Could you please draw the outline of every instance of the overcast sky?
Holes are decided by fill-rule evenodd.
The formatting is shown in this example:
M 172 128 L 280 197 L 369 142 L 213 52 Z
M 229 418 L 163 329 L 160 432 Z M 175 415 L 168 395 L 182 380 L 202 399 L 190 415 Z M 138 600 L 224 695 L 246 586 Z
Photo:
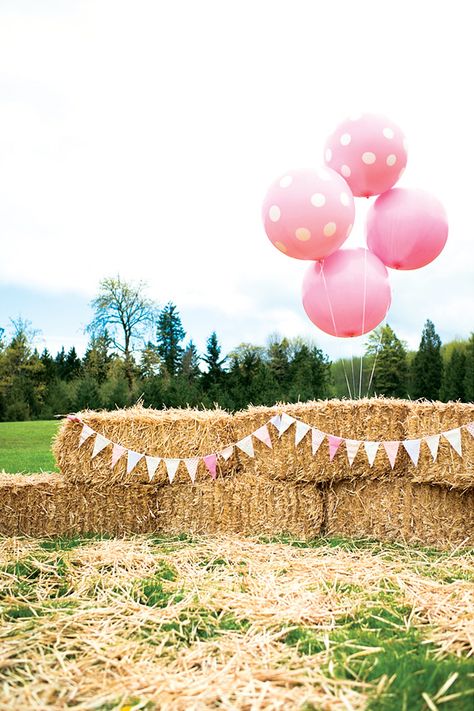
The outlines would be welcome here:
M 408 165 L 399 185 L 430 190 L 446 205 L 450 226 L 448 242 L 441 256 L 425 269 L 391 275 L 393 298 L 387 322 L 414 348 L 426 318 L 431 318 L 444 341 L 473 331 L 474 203 L 474 104 L 472 97 L 473 45 L 469 3 L 464 2 L 257 0 L 144 1 L 0 0 L 0 327 L 19 314 L 42 330 L 43 342 L 54 352 L 62 345 L 84 347 L 86 340 L 80 329 L 92 316 L 88 306 L 102 277 L 119 273 L 124 279 L 147 281 L 150 295 L 162 305 L 171 299 L 178 305 L 186 330 L 201 349 L 214 328 L 226 351 L 244 340 L 262 344 L 270 333 L 310 336 L 333 357 L 359 351 L 362 339 L 351 341 L 326 336 L 308 321 L 301 303 L 301 282 L 307 264 L 281 255 L 270 244 L 261 225 L 260 208 L 269 183 L 290 169 L 321 166 L 325 139 L 346 115 L 361 111 L 384 113 L 401 127 L 408 139 Z M 346 246 L 364 244 L 364 217 L 370 201 L 357 198 L 355 228 Z

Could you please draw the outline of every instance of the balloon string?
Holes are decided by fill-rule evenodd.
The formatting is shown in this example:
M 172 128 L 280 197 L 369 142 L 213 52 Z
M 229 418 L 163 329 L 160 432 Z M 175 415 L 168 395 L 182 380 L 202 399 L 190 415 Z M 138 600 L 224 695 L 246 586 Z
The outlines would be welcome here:
M 354 398 L 355 399 L 356 390 L 356 386 L 354 366 L 353 347 L 353 344 L 351 339 L 351 361 L 352 379 Z
M 364 253 L 364 279 L 363 302 L 362 327 L 362 335 L 364 334 L 365 330 L 366 307 L 367 295 L 367 251 L 365 248 Z M 362 350 L 360 360 L 359 387 L 359 399 L 361 398 L 362 390 L 363 359 L 363 352 Z
M 377 345 L 375 356 L 369 381 L 367 392 L 367 396 L 369 396 L 370 388 L 371 387 L 375 369 L 378 355 L 379 352 L 382 339 L 382 325 L 381 327 L 379 341 Z
M 332 321 L 334 332 L 337 338 L 338 335 L 336 323 L 335 320 L 331 301 L 327 287 L 324 271 L 324 263 L 325 262 L 321 261 L 321 274 L 323 281 L 324 287 Z M 342 362 L 344 374 L 349 395 L 352 400 L 352 395 L 346 370 L 344 360 L 342 357 Z

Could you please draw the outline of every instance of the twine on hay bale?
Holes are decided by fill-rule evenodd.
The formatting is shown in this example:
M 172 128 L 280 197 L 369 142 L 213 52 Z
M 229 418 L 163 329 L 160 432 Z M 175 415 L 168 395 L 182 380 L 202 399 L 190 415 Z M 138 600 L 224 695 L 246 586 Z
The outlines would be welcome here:
M 85 411 L 78 414 L 81 419 L 93 429 L 113 442 L 143 454 L 169 458 L 183 458 L 207 455 L 221 450 L 229 444 L 235 442 L 234 424 L 231 415 L 222 410 L 173 409 L 157 410 L 135 406 L 131 408 L 109 412 Z M 67 482 L 84 483 L 99 488 L 120 484 L 150 483 L 144 458 L 131 473 L 127 474 L 127 459 L 124 455 L 112 470 L 110 466 L 112 449 L 110 445 L 91 460 L 94 438 L 90 438 L 78 449 L 79 437 L 83 426 L 79 423 L 64 420 L 53 445 L 53 452 L 59 467 Z M 239 469 L 238 460 L 233 456 L 227 462 L 219 458 L 217 466 L 217 477 L 233 476 Z M 169 485 L 165 463 L 161 461 L 153 479 L 153 486 Z M 191 483 L 185 465 L 181 463 L 174 479 L 174 484 Z M 209 473 L 201 460 L 196 477 L 196 482 L 209 480 Z
M 426 442 L 421 443 L 419 462 L 416 468 L 412 467 L 412 481 L 417 482 L 435 483 L 462 489 L 467 489 L 474 486 L 474 437 L 463 428 L 461 432 L 463 457 L 459 456 L 444 437 L 440 438 L 437 460 L 434 462 Z M 470 422 L 474 421 L 474 404 L 455 402 L 444 403 L 424 401 L 412 403 L 405 427 L 407 438 L 416 438 L 426 435 L 437 434 Z
M 239 459 L 246 470 L 272 478 L 300 482 L 323 482 L 362 478 L 377 478 L 403 476 L 409 459 L 407 453 L 400 450 L 393 471 L 385 452 L 381 446 L 371 468 L 362 444 L 350 468 L 345 446 L 342 443 L 332 462 L 329 461 L 329 452 L 327 440 L 322 443 L 316 454 L 312 455 L 311 432 L 295 447 L 295 428 L 293 424 L 279 439 L 276 429 L 270 424 L 269 429 L 274 447 L 270 450 L 264 443 L 254 442 L 256 456 L 253 460 L 239 453 Z M 240 438 L 267 422 L 274 414 L 284 412 L 326 433 L 357 440 L 400 440 L 404 438 L 404 424 L 411 405 L 408 401 L 384 398 L 367 398 L 359 400 L 331 400 L 292 404 L 280 404 L 272 408 L 260 407 L 251 407 L 234 415 L 236 436 Z

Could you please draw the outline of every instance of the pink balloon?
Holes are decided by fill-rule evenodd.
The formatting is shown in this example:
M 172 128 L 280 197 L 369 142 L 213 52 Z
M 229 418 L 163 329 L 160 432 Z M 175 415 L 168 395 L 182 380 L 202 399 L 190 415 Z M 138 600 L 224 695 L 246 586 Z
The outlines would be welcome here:
M 370 209 L 367 218 L 367 244 L 371 252 L 377 255 L 386 266 L 396 269 L 408 270 L 423 267 L 435 259 L 443 249 L 448 235 L 448 225 L 445 210 L 437 198 L 423 190 L 415 189 L 395 188 L 378 197 Z
M 342 175 L 348 183 L 354 196 L 362 196 L 366 197 L 384 192 L 395 184 L 404 170 L 407 160 L 407 155 L 404 136 L 399 127 L 389 119 L 381 115 L 370 114 L 363 115 L 347 119 L 341 123 L 326 142 L 325 159 L 327 165 Z
M 266 233 L 273 245 L 287 256 L 307 260 L 316 260 L 324 257 L 338 249 L 348 236 L 352 228 L 355 211 L 353 196 L 345 180 L 334 171 L 323 167 L 318 170 L 293 171 L 282 176 L 271 185 L 263 203 L 262 214 Z
M 374 254 L 363 248 L 338 250 L 323 261 L 312 264 L 306 272 L 303 283 L 303 306 L 310 320 L 319 328 L 328 334 L 340 337 L 354 337 L 369 332 L 383 321 L 391 304 L 391 292 L 387 270 L 384 265 Z

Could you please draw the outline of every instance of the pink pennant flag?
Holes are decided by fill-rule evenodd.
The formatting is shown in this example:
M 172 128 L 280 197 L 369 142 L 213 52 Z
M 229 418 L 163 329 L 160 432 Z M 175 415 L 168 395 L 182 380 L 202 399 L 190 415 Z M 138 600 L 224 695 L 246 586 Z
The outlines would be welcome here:
M 325 434 L 316 428 L 312 428 L 312 454 L 315 455 L 325 438 Z
M 398 453 L 400 442 L 398 441 L 384 441 L 383 444 L 386 453 L 392 469 L 394 468 L 396 459 Z
M 270 448 L 272 448 L 272 444 L 270 436 L 267 425 L 263 425 L 263 426 L 256 430 L 253 434 L 254 438 L 255 437 L 266 445 Z
M 432 455 L 433 461 L 436 461 L 437 457 L 440 439 L 440 434 L 435 434 L 437 435 L 432 435 L 424 437 L 423 439 L 426 443 Z
M 67 420 L 78 423 L 82 423 L 82 420 L 77 415 L 69 414 L 67 416 Z
M 136 452 L 132 450 L 128 450 L 127 455 L 127 474 L 130 474 L 134 470 L 138 463 L 144 456 L 144 455 Z
M 360 441 L 347 439 L 345 441 L 348 460 L 351 467 L 357 454 L 361 443 Z
M 466 428 L 473 437 L 474 437 L 474 422 L 471 422 L 465 425 Z
M 164 459 L 170 483 L 172 483 L 174 479 L 178 469 L 181 460 L 174 458 L 170 458 L 168 459 Z
M 279 433 L 279 437 L 281 437 L 284 432 L 295 422 L 295 418 L 294 418 L 290 416 L 285 413 L 282 413 L 280 420 L 280 424 L 278 428 Z
M 405 449 L 409 455 L 414 465 L 417 466 L 419 458 L 421 442 L 421 439 L 409 439 L 402 442 Z
M 161 461 L 161 458 L 149 456 L 145 456 L 146 463 L 149 479 L 151 482 L 156 474 L 156 471 Z
M 85 423 L 84 425 L 81 432 L 79 440 L 78 448 L 80 448 L 86 440 L 95 434 L 94 430 L 87 425 Z
M 370 467 L 372 467 L 374 463 L 376 455 L 380 446 L 380 442 L 370 441 L 365 441 L 364 446 Z
M 212 479 L 216 479 L 216 473 L 217 455 L 215 454 L 211 454 L 206 456 L 205 457 L 204 455 L 203 460 L 207 468 L 210 473 Z
M 236 443 L 236 446 L 244 452 L 250 457 L 254 457 L 254 450 L 251 435 L 249 435 Z
M 111 463 L 111 468 L 114 468 L 117 463 L 120 459 L 125 453 L 126 451 L 125 447 L 122 446 L 114 443 L 113 445 Z
M 111 441 L 99 434 L 97 434 L 95 440 L 92 454 L 91 459 L 95 458 L 98 454 L 110 444 Z
M 299 444 L 309 431 L 311 427 L 305 423 L 298 420 L 296 420 L 295 437 L 295 445 L 298 446 Z
M 329 444 L 329 451 L 330 461 L 333 461 L 335 455 L 339 447 L 343 440 L 343 438 L 328 434 L 327 436 Z
M 194 483 L 196 478 L 199 461 L 199 457 L 195 457 L 193 458 L 188 458 L 184 460 L 187 470 L 193 483 Z
M 458 427 L 442 433 L 443 435 L 448 441 L 456 452 L 462 457 L 461 429 Z
M 234 452 L 234 447 L 235 446 L 231 445 L 219 452 L 219 454 L 226 462 Z
M 270 423 L 273 424 L 279 431 L 281 419 L 281 415 L 280 414 L 276 414 L 270 419 Z

